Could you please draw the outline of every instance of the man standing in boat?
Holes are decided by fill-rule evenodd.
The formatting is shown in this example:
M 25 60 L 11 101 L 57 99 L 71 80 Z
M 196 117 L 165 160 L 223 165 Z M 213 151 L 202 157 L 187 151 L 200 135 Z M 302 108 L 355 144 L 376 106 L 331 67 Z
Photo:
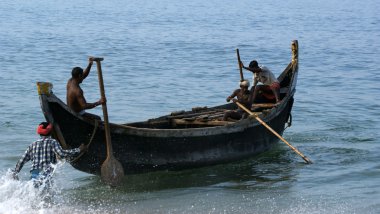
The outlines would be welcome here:
M 55 139 L 51 138 L 52 124 L 46 122 L 42 122 L 37 128 L 37 132 L 40 136 L 40 138 L 32 143 L 25 152 L 21 159 L 17 163 L 15 168 L 13 171 L 13 177 L 18 180 L 18 174 L 26 162 L 30 161 L 32 162 L 32 166 L 30 171 L 31 175 L 31 179 L 33 179 L 36 187 L 40 186 L 44 182 L 50 182 L 51 177 L 54 170 L 53 164 L 57 164 L 57 155 L 61 158 L 74 157 L 78 155 L 83 151 L 87 150 L 87 146 L 83 144 L 78 148 L 67 150 L 62 149 L 60 145 Z
M 242 62 L 240 62 L 243 68 L 250 71 L 254 73 L 253 80 L 253 85 L 251 89 L 251 100 L 250 98 L 251 103 L 258 102 L 265 102 L 269 101 L 276 102 L 276 103 L 280 102 L 280 86 L 279 82 L 272 72 L 266 67 L 264 66 L 258 66 L 258 61 L 254 60 L 250 62 L 249 67 L 245 67 Z M 260 83 L 263 85 L 258 85 L 258 83 Z
M 244 80 L 240 82 L 240 89 L 236 89 L 231 95 L 227 97 L 226 101 L 229 102 L 232 100 L 234 103 L 237 102 L 243 104 L 246 108 L 250 109 L 250 99 L 251 95 L 249 89 L 249 82 L 248 80 Z M 236 120 L 247 117 L 247 113 L 243 110 L 239 108 L 236 110 L 229 111 L 224 114 L 223 120 L 226 121 L 230 118 Z
M 67 87 L 67 105 L 73 110 L 82 116 L 89 118 L 92 118 L 98 120 L 102 120 L 99 116 L 85 112 L 86 109 L 91 109 L 102 104 L 106 102 L 106 100 L 101 98 L 99 101 L 92 103 L 87 103 L 85 98 L 83 94 L 83 90 L 81 89 L 80 85 L 83 81 L 89 74 L 93 63 L 93 59 L 91 56 L 89 59 L 89 63 L 86 69 L 83 72 L 83 69 L 79 67 L 74 67 L 72 70 L 72 77 L 68 80 Z

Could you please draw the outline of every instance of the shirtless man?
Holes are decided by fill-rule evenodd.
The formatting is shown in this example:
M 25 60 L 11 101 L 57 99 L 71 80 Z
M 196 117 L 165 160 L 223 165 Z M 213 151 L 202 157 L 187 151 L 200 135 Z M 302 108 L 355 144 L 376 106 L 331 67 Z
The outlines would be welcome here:
M 86 109 L 91 109 L 102 104 L 106 102 L 106 100 L 100 99 L 96 102 L 92 103 L 87 103 L 85 98 L 83 94 L 83 90 L 81 89 L 80 85 L 85 78 L 89 75 L 93 62 L 93 58 L 89 58 L 89 63 L 84 72 L 83 69 L 79 67 L 74 67 L 72 70 L 72 77 L 68 80 L 67 87 L 67 104 L 72 110 L 76 112 L 82 116 L 99 120 L 102 120 L 99 116 L 85 112 Z
M 249 89 L 248 91 L 249 85 L 249 80 L 245 80 L 240 82 L 240 89 L 236 89 L 231 95 L 227 97 L 226 101 L 229 102 L 232 100 L 234 103 L 238 102 L 242 104 L 247 108 L 250 109 L 250 99 L 251 95 Z M 247 113 L 243 110 L 239 108 L 237 110 L 233 110 L 229 111 L 224 114 L 223 120 L 226 121 L 230 118 L 236 120 L 243 118 L 243 119 L 247 117 Z

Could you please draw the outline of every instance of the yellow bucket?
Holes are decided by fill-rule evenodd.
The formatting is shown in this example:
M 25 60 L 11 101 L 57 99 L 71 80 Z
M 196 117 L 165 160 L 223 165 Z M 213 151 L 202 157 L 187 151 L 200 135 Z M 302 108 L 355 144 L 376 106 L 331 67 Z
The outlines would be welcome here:
M 47 82 L 37 82 L 37 87 L 39 96 L 40 95 L 47 95 L 49 96 L 52 92 L 53 85 L 51 83 Z

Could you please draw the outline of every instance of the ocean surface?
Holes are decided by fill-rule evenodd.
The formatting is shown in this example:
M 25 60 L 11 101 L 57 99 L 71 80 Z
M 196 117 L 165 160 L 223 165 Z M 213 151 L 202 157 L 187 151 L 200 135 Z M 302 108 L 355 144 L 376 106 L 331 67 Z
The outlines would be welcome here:
M 261 213 L 380 213 L 380 17 L 379 13 L 380 1 L 362 0 L 249 1 L 205 0 L 178 1 L 170 0 L 91 1 L 3 0 L 0 5 L 0 213 Z M 238 87 L 239 75 L 235 49 L 239 48 L 242 61 L 247 65 L 254 58 L 278 75 L 286 67 L 291 58 L 290 44 L 293 39 L 299 40 L 300 58 L 299 76 L 293 111 L 293 125 L 285 131 L 284 138 L 315 162 L 309 166 L 282 142 L 272 150 L 259 156 L 233 163 L 177 172 L 161 172 L 127 176 L 121 187 L 114 189 L 104 185 L 98 177 L 75 170 L 69 163 L 61 162 L 55 172 L 54 194 L 47 200 L 42 200 L 29 181 L 29 163 L 21 170 L 19 182 L 12 180 L 9 173 L 30 143 L 37 139 L 36 127 L 43 119 L 35 82 L 46 81 L 53 83 L 55 95 L 65 100 L 66 83 L 74 66 L 86 67 L 88 56 L 104 57 L 102 64 L 110 122 L 118 123 L 144 120 L 179 110 L 188 110 L 196 106 L 212 106 L 225 103 L 225 98 Z M 82 84 L 86 99 L 91 103 L 100 98 L 95 65 L 89 76 Z M 101 107 L 89 111 L 102 116 Z M 252 74 L 245 72 L 245 76 L 250 79 Z

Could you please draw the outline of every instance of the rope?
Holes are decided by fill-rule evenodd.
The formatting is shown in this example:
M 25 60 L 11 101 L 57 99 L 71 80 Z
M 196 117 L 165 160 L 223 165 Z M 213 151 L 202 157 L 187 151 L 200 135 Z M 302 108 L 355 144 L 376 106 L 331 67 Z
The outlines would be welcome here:
M 98 120 L 95 120 L 94 131 L 93 129 L 92 135 L 88 144 L 87 145 L 88 148 L 92 142 L 98 127 L 98 122 L 99 124 Z M 82 157 L 85 152 L 81 152 L 77 157 L 70 161 L 72 163 L 76 162 L 76 161 Z

